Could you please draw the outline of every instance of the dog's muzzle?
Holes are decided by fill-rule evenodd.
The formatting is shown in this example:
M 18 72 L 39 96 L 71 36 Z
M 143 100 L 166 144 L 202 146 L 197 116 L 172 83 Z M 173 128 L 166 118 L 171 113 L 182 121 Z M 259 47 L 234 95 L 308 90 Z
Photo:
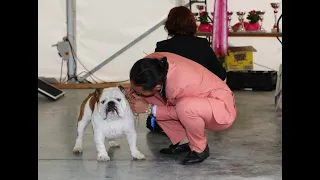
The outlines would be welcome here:
M 113 101 L 109 101 L 107 104 L 106 113 L 106 117 L 107 117 L 109 113 L 117 114 L 119 116 L 118 110 L 115 102 Z

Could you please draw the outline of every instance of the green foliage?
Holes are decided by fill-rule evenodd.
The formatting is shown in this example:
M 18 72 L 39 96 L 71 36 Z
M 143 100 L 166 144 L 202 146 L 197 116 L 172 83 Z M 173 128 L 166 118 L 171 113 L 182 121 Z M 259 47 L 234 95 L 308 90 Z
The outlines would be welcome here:
M 251 24 L 258 22 L 260 18 L 259 13 L 258 11 L 253 10 L 249 12 L 247 18 L 245 19 L 249 20 L 249 23 L 253 23 Z
M 197 20 L 199 20 L 201 24 L 209 24 L 209 17 L 208 13 L 209 12 L 204 11 L 200 12 L 199 19 Z

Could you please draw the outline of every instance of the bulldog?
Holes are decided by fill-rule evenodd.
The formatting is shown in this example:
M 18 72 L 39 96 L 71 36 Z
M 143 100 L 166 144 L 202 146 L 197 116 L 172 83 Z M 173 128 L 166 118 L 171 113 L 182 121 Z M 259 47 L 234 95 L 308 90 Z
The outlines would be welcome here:
M 94 134 L 94 139 L 98 153 L 97 158 L 98 161 L 109 161 L 110 159 L 106 150 L 105 143 L 105 139 L 109 139 L 108 140 L 110 147 L 119 147 L 119 145 L 114 139 L 123 135 L 126 135 L 130 149 L 131 155 L 134 159 L 145 159 L 145 156 L 138 150 L 136 145 L 137 137 L 135 129 L 134 120 L 134 116 L 128 101 L 125 96 L 125 89 L 121 86 L 117 86 L 119 87 L 114 87 L 101 89 L 97 89 L 94 93 L 90 93 L 88 97 L 82 102 L 80 109 L 80 113 L 78 118 L 77 129 L 77 133 L 78 133 L 75 145 L 73 149 L 73 154 L 81 154 L 82 152 L 83 135 L 86 128 L 90 121 L 92 121 L 92 123 Z

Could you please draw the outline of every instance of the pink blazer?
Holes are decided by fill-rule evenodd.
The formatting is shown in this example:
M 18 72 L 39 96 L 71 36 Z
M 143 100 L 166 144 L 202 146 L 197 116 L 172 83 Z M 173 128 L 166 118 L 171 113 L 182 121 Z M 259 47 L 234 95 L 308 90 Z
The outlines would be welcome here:
M 175 108 L 174 106 L 179 99 L 185 97 L 194 97 L 213 98 L 221 100 L 225 103 L 225 107 L 216 107 L 219 108 L 227 108 L 229 113 L 230 118 L 230 121 L 234 120 L 236 115 L 236 111 L 234 97 L 232 92 L 226 84 L 221 79 L 201 65 L 193 61 L 178 55 L 172 53 L 164 52 L 156 52 L 144 57 L 147 58 L 155 58 L 160 59 L 163 57 L 167 57 L 167 59 L 169 66 L 167 77 L 166 92 L 167 104 L 163 106 L 157 106 L 157 119 L 161 120 L 165 120 L 172 119 L 178 120 L 176 112 L 173 108 Z M 220 119 L 219 117 L 223 119 L 229 119 L 229 118 L 222 118 L 226 116 L 226 114 L 219 114 L 219 109 L 215 109 L 214 112 L 214 116 L 216 119 Z M 215 106 L 215 104 L 209 100 L 213 109 Z M 224 124 L 229 122 L 219 122 Z

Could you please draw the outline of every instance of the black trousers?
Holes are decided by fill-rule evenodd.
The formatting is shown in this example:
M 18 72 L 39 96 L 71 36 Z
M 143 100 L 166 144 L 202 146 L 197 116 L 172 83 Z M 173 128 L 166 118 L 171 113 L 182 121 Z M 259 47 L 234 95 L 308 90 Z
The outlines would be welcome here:
M 158 122 L 155 122 L 155 126 L 156 127 L 152 128 L 151 123 L 151 118 L 149 115 L 146 121 L 146 126 L 150 131 L 155 132 L 162 132 L 163 131 L 161 127 L 156 123 Z

